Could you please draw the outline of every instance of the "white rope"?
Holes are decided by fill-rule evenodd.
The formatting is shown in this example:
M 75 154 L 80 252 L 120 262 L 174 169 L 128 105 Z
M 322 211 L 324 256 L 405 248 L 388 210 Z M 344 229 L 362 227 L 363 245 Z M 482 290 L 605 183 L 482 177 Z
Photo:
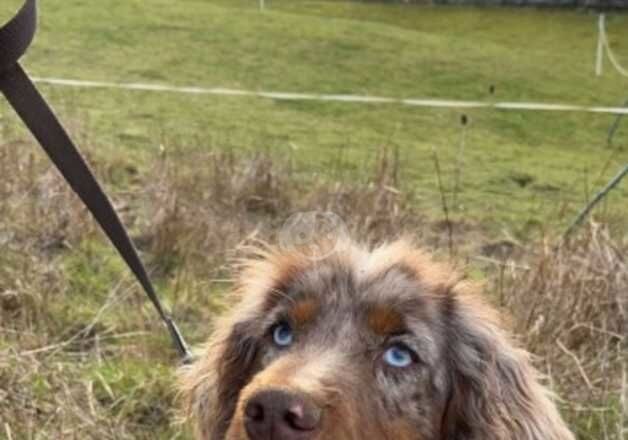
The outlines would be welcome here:
M 281 100 L 319 101 L 353 103 L 360 104 L 394 104 L 418 107 L 437 108 L 455 108 L 459 109 L 480 108 L 519 111 L 551 111 L 619 114 L 628 115 L 628 107 L 587 106 L 553 103 L 519 102 L 493 102 L 429 99 L 401 99 L 385 97 L 356 95 L 342 95 L 307 93 L 297 93 L 254 91 L 235 89 L 191 87 L 182 87 L 160 84 L 130 83 L 120 83 L 53 78 L 33 77 L 34 82 L 48 85 L 81 88 L 119 89 L 126 90 L 179 93 L 184 94 L 218 95 L 225 96 L 254 97 Z
M 596 73 L 599 77 L 602 73 L 602 49 L 605 49 L 608 58 L 615 69 L 623 76 L 628 77 L 628 70 L 621 66 L 610 46 L 606 30 L 605 19 L 605 14 L 600 14 L 598 25 L 599 27 L 598 50 L 596 65 Z

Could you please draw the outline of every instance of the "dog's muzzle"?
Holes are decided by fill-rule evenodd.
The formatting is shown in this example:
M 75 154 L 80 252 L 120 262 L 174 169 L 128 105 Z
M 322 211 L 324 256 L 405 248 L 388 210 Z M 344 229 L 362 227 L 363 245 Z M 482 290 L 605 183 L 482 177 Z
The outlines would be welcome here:
M 305 396 L 287 391 L 276 389 L 266 389 L 252 395 L 246 404 L 244 412 L 244 424 L 249 440 L 312 440 L 321 424 L 322 412 L 321 408 Z

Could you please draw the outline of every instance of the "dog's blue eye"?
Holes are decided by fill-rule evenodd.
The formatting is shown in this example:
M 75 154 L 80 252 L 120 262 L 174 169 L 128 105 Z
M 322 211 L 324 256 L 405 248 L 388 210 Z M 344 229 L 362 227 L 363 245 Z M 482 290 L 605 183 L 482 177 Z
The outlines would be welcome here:
M 286 323 L 280 323 L 275 326 L 273 332 L 273 339 L 276 345 L 280 347 L 286 347 L 291 345 L 293 341 L 293 331 L 291 327 Z
M 389 365 L 393 367 L 401 368 L 407 367 L 413 363 L 414 359 L 411 351 L 407 348 L 402 345 L 394 345 L 386 350 L 384 354 L 384 361 Z

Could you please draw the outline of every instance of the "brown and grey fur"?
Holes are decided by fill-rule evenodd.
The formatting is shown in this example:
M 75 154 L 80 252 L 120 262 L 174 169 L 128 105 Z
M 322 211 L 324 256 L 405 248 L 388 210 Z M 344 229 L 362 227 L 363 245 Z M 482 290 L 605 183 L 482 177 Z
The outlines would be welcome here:
M 301 253 L 267 249 L 245 264 L 236 289 L 237 306 L 216 324 L 216 331 L 197 362 L 182 372 L 182 391 L 188 405 L 187 413 L 195 420 L 198 440 L 248 440 L 244 425 L 243 406 L 255 392 L 266 389 L 281 389 L 309 396 L 324 412 L 321 427 L 314 438 L 318 440 L 574 440 L 544 388 L 539 384 L 526 352 L 517 348 L 499 325 L 494 311 L 473 292 L 473 288 L 448 267 L 436 263 L 403 240 L 370 251 L 353 244 L 342 245 L 333 255 L 318 261 L 306 258 Z M 395 369 L 382 362 L 383 349 L 399 338 L 418 354 L 417 362 L 408 368 Z M 283 351 L 273 345 L 268 333 L 271 326 L 279 319 L 288 319 L 297 332 L 294 345 Z

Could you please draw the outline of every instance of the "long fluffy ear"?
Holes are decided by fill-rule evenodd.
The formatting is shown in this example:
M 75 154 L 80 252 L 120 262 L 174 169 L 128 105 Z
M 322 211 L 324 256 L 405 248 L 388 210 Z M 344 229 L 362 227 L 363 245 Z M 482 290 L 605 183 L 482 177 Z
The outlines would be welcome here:
M 197 440 L 223 440 L 236 408 L 240 392 L 251 380 L 256 370 L 256 362 L 264 330 L 259 328 L 260 313 L 267 308 L 268 298 L 273 298 L 267 292 L 279 292 L 281 286 L 295 274 L 308 261 L 303 257 L 286 253 L 280 253 L 272 248 L 250 248 L 251 258 L 240 261 L 235 286 L 229 297 L 232 307 L 228 314 L 217 320 L 214 333 L 199 358 L 193 365 L 182 368 L 180 374 L 179 389 L 186 405 L 185 415 L 195 422 Z
M 451 293 L 446 298 L 443 311 L 448 335 L 448 348 L 447 359 L 450 375 L 451 393 L 443 424 L 443 440 L 573 440 L 573 436 L 566 427 L 546 390 L 537 380 L 537 373 L 531 365 L 527 353 L 515 347 L 509 338 L 500 328 L 493 310 L 472 295 Z
M 259 341 L 250 330 L 246 322 L 235 323 L 233 316 L 219 320 L 215 333 L 202 352 L 202 356 L 194 364 L 182 368 L 180 374 L 180 390 L 186 406 L 186 416 L 193 419 L 196 429 L 196 438 L 204 440 L 219 440 L 223 439 L 235 410 L 240 390 L 249 382 L 252 376 L 259 345 Z

